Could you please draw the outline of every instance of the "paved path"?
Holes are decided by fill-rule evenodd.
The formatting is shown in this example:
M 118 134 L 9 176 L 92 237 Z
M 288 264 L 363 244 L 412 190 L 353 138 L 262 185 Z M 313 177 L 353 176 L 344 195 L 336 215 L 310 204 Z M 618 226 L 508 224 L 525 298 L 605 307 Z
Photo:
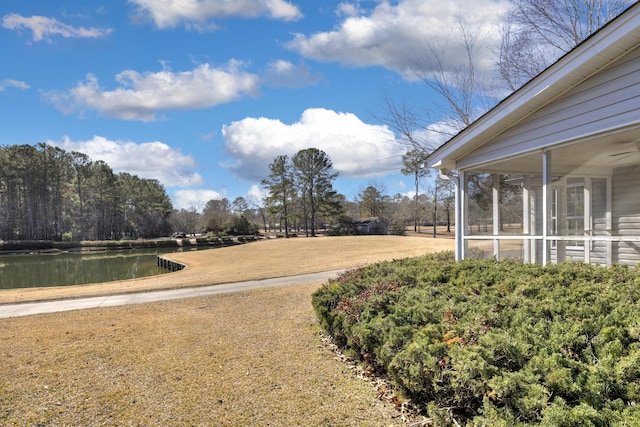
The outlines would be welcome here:
M 72 299 L 0 305 L 0 318 L 19 317 L 38 314 L 104 307 L 108 307 L 193 297 L 229 293 L 246 290 L 324 281 L 334 277 L 346 270 L 334 270 L 332 271 L 276 278 L 206 286 L 154 291 Z

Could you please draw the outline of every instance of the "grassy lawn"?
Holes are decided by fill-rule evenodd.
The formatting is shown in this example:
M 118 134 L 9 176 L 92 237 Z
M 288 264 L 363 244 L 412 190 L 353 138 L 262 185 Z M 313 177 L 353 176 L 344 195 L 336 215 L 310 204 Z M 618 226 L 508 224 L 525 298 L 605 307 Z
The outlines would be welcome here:
M 370 383 L 354 376 L 351 368 L 340 361 L 320 342 L 318 326 L 310 304 L 311 294 L 321 285 L 317 283 L 224 295 L 128 306 L 67 312 L 0 320 L 0 425 L 258 425 L 262 426 L 325 425 L 356 426 L 403 425 L 392 404 L 377 398 L 377 391 Z M 196 253 L 187 274 L 166 275 L 191 284 L 200 276 L 202 285 L 214 283 L 212 277 L 241 280 L 239 272 L 249 270 L 248 276 L 301 274 L 322 266 L 325 270 L 414 255 L 452 247 L 453 242 L 411 237 L 381 237 L 377 239 L 349 239 L 333 238 L 275 240 L 231 248 Z M 112 288 L 116 290 L 132 285 L 120 283 Z M 276 254 L 280 270 L 272 268 Z

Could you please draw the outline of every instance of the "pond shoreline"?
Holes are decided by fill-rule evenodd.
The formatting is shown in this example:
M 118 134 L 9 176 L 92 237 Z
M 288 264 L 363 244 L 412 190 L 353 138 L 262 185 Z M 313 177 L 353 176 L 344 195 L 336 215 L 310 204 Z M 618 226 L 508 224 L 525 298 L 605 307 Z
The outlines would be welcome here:
M 166 238 L 154 239 L 122 240 L 94 241 L 79 241 L 63 242 L 48 240 L 22 240 L 0 241 L 0 255 L 41 254 L 55 254 L 71 252 L 92 252 L 118 250 L 147 249 L 156 249 L 189 248 L 224 247 L 256 241 L 261 238 L 254 236 L 225 236 L 223 237 Z
M 109 295 L 116 293 L 127 293 L 203 286 L 327 271 L 335 269 L 348 268 L 385 260 L 423 255 L 429 252 L 454 249 L 453 239 L 437 239 L 409 236 L 343 236 L 287 239 L 264 239 L 250 245 L 236 245 L 214 250 L 203 249 L 171 253 L 170 258 L 174 261 L 186 264 L 189 268 L 173 273 L 118 281 L 59 287 L 0 290 L 0 304 Z

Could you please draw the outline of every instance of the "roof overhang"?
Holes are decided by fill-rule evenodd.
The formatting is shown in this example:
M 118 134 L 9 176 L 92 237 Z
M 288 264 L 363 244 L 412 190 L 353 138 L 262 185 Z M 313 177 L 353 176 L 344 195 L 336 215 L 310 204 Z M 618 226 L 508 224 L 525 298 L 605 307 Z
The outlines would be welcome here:
M 491 140 L 599 71 L 640 44 L 640 2 L 637 2 L 623 13 L 588 38 L 518 90 L 513 93 L 466 128 L 430 154 L 425 161 L 425 166 L 438 169 L 456 169 L 456 163 L 468 153 L 487 143 Z

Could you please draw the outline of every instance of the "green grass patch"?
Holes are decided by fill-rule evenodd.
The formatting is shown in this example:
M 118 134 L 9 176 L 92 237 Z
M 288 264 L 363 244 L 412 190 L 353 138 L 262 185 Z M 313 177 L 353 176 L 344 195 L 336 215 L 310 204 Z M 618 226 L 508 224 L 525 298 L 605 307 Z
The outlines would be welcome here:
M 313 305 L 323 327 L 341 345 L 390 378 L 400 391 L 418 405 L 438 425 L 472 425 L 511 426 L 522 425 L 574 426 L 640 425 L 640 275 L 636 269 L 624 266 L 606 268 L 576 263 L 544 266 L 511 262 L 467 260 L 456 263 L 451 252 L 372 265 L 349 271 L 325 285 L 313 294 Z

